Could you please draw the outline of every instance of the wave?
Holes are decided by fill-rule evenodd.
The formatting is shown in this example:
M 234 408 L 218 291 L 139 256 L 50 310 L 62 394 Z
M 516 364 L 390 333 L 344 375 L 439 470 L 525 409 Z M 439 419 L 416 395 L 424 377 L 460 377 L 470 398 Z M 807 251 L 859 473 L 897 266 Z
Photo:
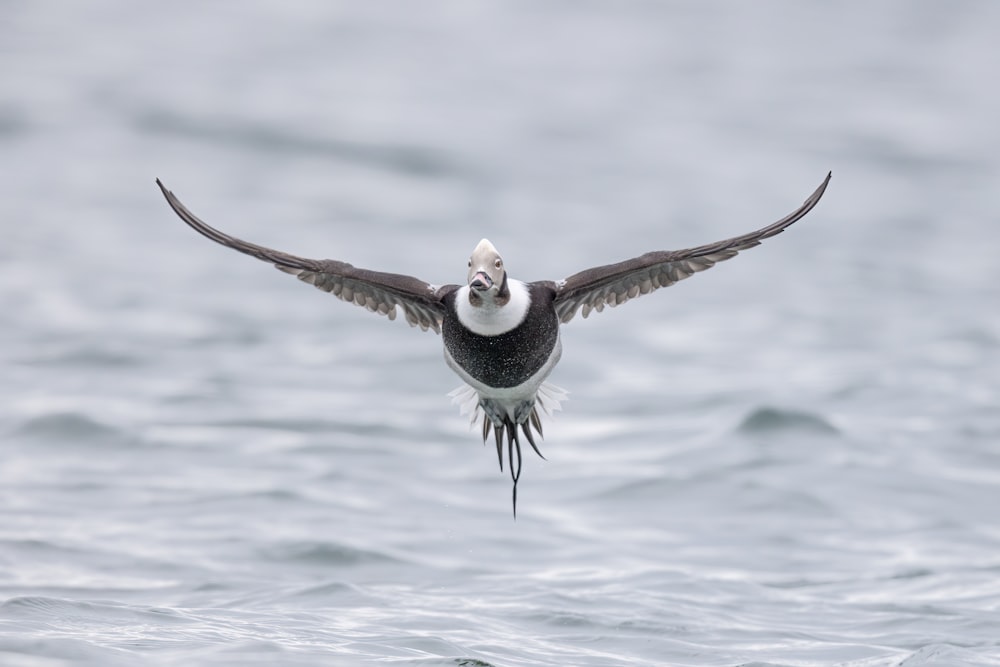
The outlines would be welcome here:
M 820 415 L 811 412 L 777 408 L 765 406 L 755 409 L 742 420 L 736 430 L 743 433 L 752 434 L 786 432 L 806 432 L 825 435 L 839 435 L 841 431 Z
M 84 442 L 95 444 L 130 445 L 138 443 L 138 438 L 133 434 L 100 421 L 80 412 L 71 411 L 69 412 L 56 412 L 29 418 L 13 429 L 10 435 L 19 438 L 57 443 L 68 441 L 75 443 Z

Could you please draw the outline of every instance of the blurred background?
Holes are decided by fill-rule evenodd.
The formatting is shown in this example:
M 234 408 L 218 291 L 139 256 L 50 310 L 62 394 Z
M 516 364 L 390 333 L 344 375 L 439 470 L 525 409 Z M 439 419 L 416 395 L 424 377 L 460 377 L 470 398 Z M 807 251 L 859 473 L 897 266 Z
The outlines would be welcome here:
M 999 665 L 1000 612 L 1000 180 L 999 5 L 987 2 L 567 2 L 162 2 L 3 3 L 0 16 L 0 662 L 6 665 L 350 665 L 378 661 L 418 665 Z M 233 235 L 294 253 L 418 276 L 437 285 L 464 280 L 468 253 L 483 236 L 497 244 L 514 278 L 552 279 L 652 250 L 685 248 L 756 229 L 795 209 L 832 169 L 834 179 L 819 207 L 787 232 L 689 281 L 563 327 L 563 362 L 552 377 L 572 398 L 545 428 L 544 459 L 525 457 L 516 522 L 510 514 L 510 481 L 445 395 L 459 383 L 442 361 L 440 338 L 352 307 L 195 234 L 172 214 L 153 182 L 159 177 L 200 217 Z

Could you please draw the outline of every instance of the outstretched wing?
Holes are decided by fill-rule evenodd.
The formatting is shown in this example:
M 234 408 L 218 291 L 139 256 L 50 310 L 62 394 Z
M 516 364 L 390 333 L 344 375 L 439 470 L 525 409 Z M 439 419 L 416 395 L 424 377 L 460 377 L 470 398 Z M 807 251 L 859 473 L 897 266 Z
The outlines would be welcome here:
M 587 269 L 556 283 L 548 283 L 555 291 L 554 305 L 560 321 L 564 323 L 570 321 L 582 306 L 582 317 L 587 317 L 592 310 L 602 311 L 605 305 L 615 306 L 636 297 L 673 284 L 695 273 L 709 268 L 720 262 L 734 257 L 741 251 L 758 245 L 762 240 L 777 234 L 806 215 L 820 200 L 832 176 L 832 171 L 799 208 L 780 220 L 757 231 L 714 243 L 684 250 L 670 251 L 655 251 L 618 263 Z
M 395 319 L 397 306 L 402 310 L 408 323 L 424 330 L 432 329 L 439 333 L 444 313 L 443 296 L 453 290 L 455 286 L 436 287 L 411 276 L 361 269 L 337 260 L 317 260 L 300 257 L 247 242 L 224 233 L 205 223 L 185 207 L 174 194 L 157 179 L 157 183 L 169 204 L 180 218 L 197 232 L 218 243 L 275 265 L 279 269 L 334 295 L 344 301 L 362 306 L 373 312 Z

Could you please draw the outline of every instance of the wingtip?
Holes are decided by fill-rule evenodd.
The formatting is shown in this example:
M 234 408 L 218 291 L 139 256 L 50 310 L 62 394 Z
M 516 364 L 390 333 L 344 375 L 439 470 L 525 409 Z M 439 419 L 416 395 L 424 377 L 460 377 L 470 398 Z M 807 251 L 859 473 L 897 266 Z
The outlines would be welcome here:
M 801 210 L 797 213 L 801 213 L 800 217 L 811 210 L 819 201 L 823 196 L 832 177 L 832 170 L 830 170 L 822 182 L 816 189 L 805 201 Z

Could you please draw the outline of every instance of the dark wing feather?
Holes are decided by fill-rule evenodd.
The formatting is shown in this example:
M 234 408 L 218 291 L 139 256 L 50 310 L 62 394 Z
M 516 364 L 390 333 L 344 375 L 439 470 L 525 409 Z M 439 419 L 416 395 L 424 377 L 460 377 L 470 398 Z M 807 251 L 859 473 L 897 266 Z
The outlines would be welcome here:
M 818 202 L 824 193 L 833 173 L 829 173 L 823 182 L 799 208 L 780 220 L 757 231 L 714 243 L 684 250 L 651 252 L 623 262 L 587 269 L 557 283 L 549 283 L 556 291 L 554 304 L 559 320 L 564 323 L 570 321 L 582 306 L 582 317 L 587 317 L 592 310 L 602 311 L 605 305 L 614 306 L 639 296 L 673 284 L 695 273 L 709 268 L 720 262 L 734 257 L 741 251 L 758 245 L 762 240 L 777 234 L 806 215 Z
M 395 319 L 397 305 L 402 310 L 408 323 L 424 330 L 431 329 L 439 333 L 444 313 L 443 296 L 453 290 L 455 286 L 436 287 L 411 276 L 360 269 L 344 262 L 333 260 L 317 260 L 300 257 L 247 242 L 226 234 L 205 223 L 190 211 L 157 179 L 157 183 L 169 204 L 180 218 L 191 227 L 211 240 L 274 265 L 279 269 L 334 295 L 342 300 L 362 306 L 373 312 Z

